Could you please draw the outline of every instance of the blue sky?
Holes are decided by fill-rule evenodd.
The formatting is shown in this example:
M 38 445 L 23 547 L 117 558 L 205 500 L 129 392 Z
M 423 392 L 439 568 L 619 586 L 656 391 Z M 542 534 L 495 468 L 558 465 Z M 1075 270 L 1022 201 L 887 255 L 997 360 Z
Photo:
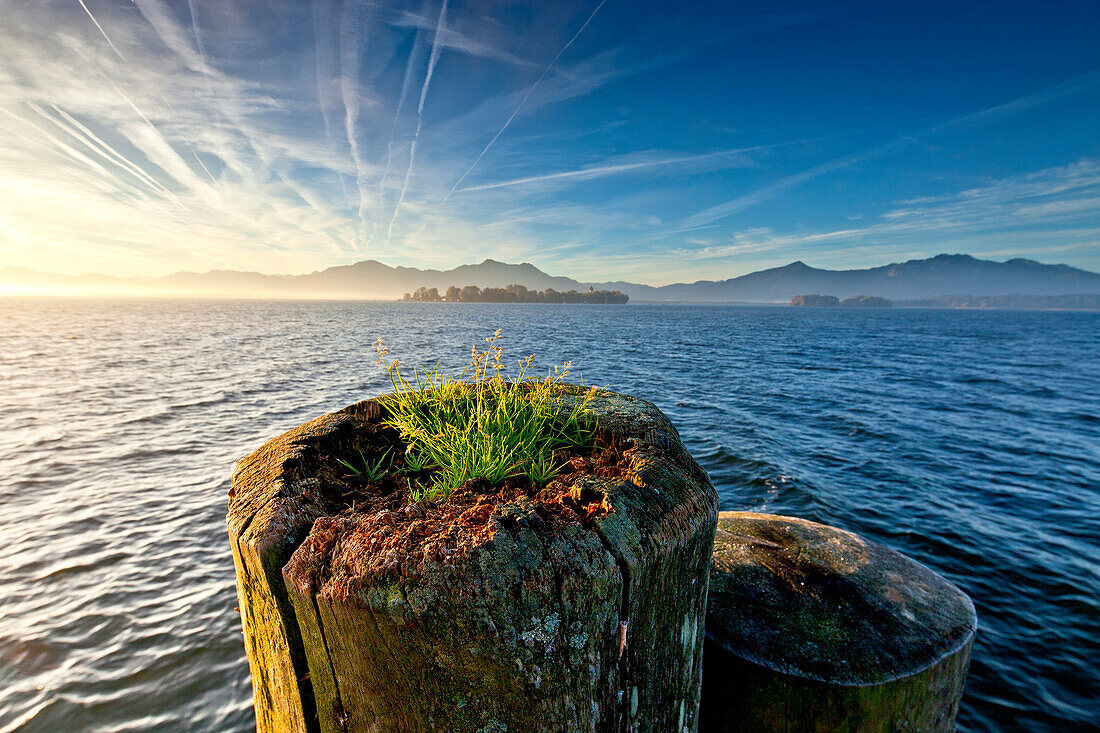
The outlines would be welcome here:
M 820 267 L 864 267 L 951 251 L 998 259 L 1019 256 L 1100 270 L 1100 8 L 1096 2 L 572 2 L 227 2 L 143 0 L 0 0 L 0 263 L 63 273 L 153 274 L 219 268 L 298 273 L 365 259 L 416 267 L 448 267 L 492 257 L 586 280 L 624 279 L 655 284 L 730 277 L 800 259 Z

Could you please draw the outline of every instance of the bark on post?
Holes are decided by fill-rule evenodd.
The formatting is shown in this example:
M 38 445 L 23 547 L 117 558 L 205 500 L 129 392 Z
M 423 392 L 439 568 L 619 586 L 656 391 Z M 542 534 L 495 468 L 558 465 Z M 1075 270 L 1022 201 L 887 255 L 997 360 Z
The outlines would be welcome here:
M 720 516 L 711 569 L 701 730 L 710 733 L 724 731 L 951 731 L 961 697 L 977 622 L 972 602 L 962 591 L 936 573 L 896 552 L 845 531 L 796 518 L 725 511 Z
M 272 441 L 240 463 L 234 474 L 229 520 L 260 730 L 501 732 L 506 731 L 695 731 L 698 723 L 708 571 L 717 515 L 717 496 L 705 474 L 687 453 L 669 420 L 649 402 L 605 392 L 588 405 L 603 430 L 632 445 L 629 471 L 621 481 L 585 476 L 571 489 L 582 502 L 600 501 L 612 510 L 591 520 L 547 531 L 530 500 L 517 501 L 495 509 L 496 525 L 484 543 L 464 556 L 407 567 L 384 582 L 362 576 L 366 549 L 352 542 L 359 515 L 345 513 L 335 517 L 310 477 L 317 455 L 351 441 L 358 425 L 377 416 L 378 406 L 368 401 L 314 421 Z

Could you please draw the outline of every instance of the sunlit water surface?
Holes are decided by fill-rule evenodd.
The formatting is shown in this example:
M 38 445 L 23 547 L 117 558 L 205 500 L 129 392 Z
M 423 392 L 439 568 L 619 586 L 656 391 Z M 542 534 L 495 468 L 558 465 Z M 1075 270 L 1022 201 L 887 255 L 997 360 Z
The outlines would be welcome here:
M 473 343 L 503 327 L 509 356 L 536 354 L 543 365 L 572 359 L 587 381 L 648 398 L 668 413 L 719 490 L 722 507 L 792 514 L 853 530 L 902 551 L 952 579 L 975 599 L 981 625 L 959 721 L 961 730 L 1063 730 L 1097 725 L 1100 681 L 1100 314 L 710 307 L 481 305 L 8 299 L 0 308 L 0 731 L 248 730 L 255 727 L 224 517 L 232 461 L 284 430 L 382 390 L 384 380 L 370 344 L 380 334 L 405 363 L 459 365 Z

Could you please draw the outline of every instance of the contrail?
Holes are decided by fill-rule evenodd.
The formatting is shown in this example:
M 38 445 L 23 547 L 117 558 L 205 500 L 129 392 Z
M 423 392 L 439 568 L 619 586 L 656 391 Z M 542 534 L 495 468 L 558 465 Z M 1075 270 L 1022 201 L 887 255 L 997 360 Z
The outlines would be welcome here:
M 258 144 L 254 133 L 231 107 L 227 107 L 215 82 L 217 75 L 209 62 L 198 16 L 198 3 L 188 0 L 187 5 L 190 12 L 190 25 L 180 22 L 162 0 L 136 0 L 137 7 L 165 44 L 182 58 L 189 69 L 203 76 L 217 122 L 228 121 L 251 151 L 260 161 L 297 199 L 321 213 L 326 214 L 318 205 L 312 194 L 285 175 L 273 162 L 276 158 L 270 155 L 264 145 Z M 205 163 L 195 150 L 194 145 L 190 145 L 194 161 L 209 177 L 220 197 L 219 208 L 230 215 L 235 215 L 226 207 L 225 180 L 216 180 Z M 228 167 L 233 167 L 233 155 L 226 160 L 226 148 L 218 151 Z M 174 112 L 172 105 L 162 93 L 165 106 Z M 246 179 L 249 173 L 238 166 L 237 170 Z M 187 39 L 193 36 L 193 43 Z
M 99 172 L 106 179 L 117 187 L 128 191 L 143 199 L 147 199 L 146 192 L 130 183 L 71 145 L 30 121 L 19 116 L 7 110 L 0 108 L 0 112 L 7 115 L 23 125 L 30 127 L 51 143 L 66 156 L 73 161 L 83 164 L 77 175 L 89 172 Z M 42 147 L 47 150 L 56 150 L 48 145 L 9 128 L 2 128 L 7 132 L 16 136 L 28 142 Z M 36 109 L 34 103 L 28 103 L 35 111 L 49 119 L 49 115 L 44 115 L 40 109 Z M 86 181 L 91 180 L 93 185 L 97 185 L 95 178 L 82 176 Z M 50 120 L 56 125 L 60 127 L 55 120 Z M 173 197 L 174 203 L 180 203 Z
M 341 24 L 341 94 L 345 109 L 345 131 L 352 159 L 356 168 L 356 180 L 359 193 L 359 204 L 358 213 L 360 221 L 359 231 L 357 235 L 357 245 L 362 243 L 365 224 L 363 220 L 366 215 L 366 201 L 364 167 L 356 130 L 360 111 L 357 87 L 360 35 L 357 21 L 350 23 L 353 27 L 349 31 L 349 25 L 352 10 L 359 7 L 355 4 L 350 4 L 345 7 L 344 17 Z
M 271 158 L 261 146 L 256 144 L 254 136 L 237 114 L 227 109 L 213 83 L 214 75 L 208 62 L 198 16 L 196 3 L 192 0 L 187 0 L 190 13 L 190 33 L 194 39 L 194 50 L 188 41 L 183 26 L 175 17 L 162 0 L 137 0 L 138 8 L 166 45 L 177 53 L 185 62 L 189 69 L 201 74 L 205 82 L 218 124 L 227 119 L 251 150 L 261 161 L 291 192 L 309 205 L 313 206 L 309 195 L 272 165 Z M 225 180 L 217 181 L 192 146 L 192 154 L 195 161 L 215 185 L 222 200 L 222 208 L 225 209 Z M 174 112 L 171 104 L 162 92 L 161 96 L 166 106 Z
M 844 169 L 861 162 L 882 156 L 899 149 L 908 143 L 905 139 L 897 140 L 814 166 L 801 172 L 784 177 L 756 191 L 701 211 L 686 218 L 683 222 L 689 230 L 701 227 L 756 205 L 808 180 L 816 178 L 822 175 Z
M 78 0 L 78 2 L 95 25 L 111 48 L 120 59 L 124 61 L 126 60 L 118 49 L 113 43 L 87 6 L 83 0 Z
M 208 88 L 213 97 L 214 93 L 210 80 L 206 60 L 204 48 L 198 26 L 195 6 L 193 0 L 188 0 L 188 4 L 191 18 L 191 24 L 201 65 L 202 72 L 207 82 Z
M 211 97 L 215 102 L 215 110 L 220 122 L 221 116 L 221 105 L 213 86 L 207 64 L 203 42 L 199 31 L 195 6 L 193 0 L 188 0 L 188 5 L 191 18 L 192 29 L 201 66 L 201 70 Z M 192 153 L 195 159 L 215 185 L 219 185 L 193 148 Z M 165 99 L 171 109 L 171 104 Z
M 91 12 L 83 0 L 77 0 L 115 54 L 125 63 L 129 62 L 111 40 L 101 25 Z M 143 120 L 159 134 L 159 130 L 148 118 L 108 77 L 108 81 L 115 90 Z M 196 161 L 214 184 L 216 185 L 216 180 L 199 157 L 192 144 L 186 140 L 184 140 Z M 158 92 L 170 109 L 171 105 L 161 90 L 157 88 Z
M 434 69 L 440 54 L 439 35 L 445 24 L 448 0 L 443 0 L 433 41 L 427 69 L 417 109 L 418 113 L 417 124 L 410 148 L 409 163 L 402 189 L 401 191 L 388 227 L 385 246 L 388 248 L 391 240 L 393 228 L 406 193 L 413 169 L 418 138 L 421 130 L 423 110 Z
M 601 0 L 595 8 L 575 34 L 559 51 L 547 66 L 536 81 L 527 91 L 522 99 L 502 126 L 478 155 L 473 162 L 454 184 L 442 201 L 446 201 L 476 166 L 517 115 L 533 92 L 542 82 L 565 51 L 573 44 L 603 6 L 607 0 Z
M 379 208 L 383 207 L 385 203 L 385 185 L 392 165 L 392 147 L 401 113 L 410 90 L 413 73 L 419 55 L 418 51 L 421 47 L 419 30 L 418 29 L 406 67 L 401 90 L 397 104 L 386 150 L 386 162 L 380 184 Z
M 194 159 L 210 179 L 211 183 L 218 187 L 218 182 L 198 155 L 194 145 L 189 141 L 181 136 L 181 138 L 191 152 Z M 175 113 L 175 109 L 164 94 L 158 90 L 161 97 L 170 112 Z M 151 126 L 155 127 L 137 108 L 128 98 L 127 100 L 130 104 L 145 120 Z
M 440 47 L 438 43 L 439 37 L 446 21 L 446 15 L 448 4 L 448 0 L 443 0 L 439 16 L 435 33 L 433 39 L 433 43 L 428 66 L 418 105 L 418 115 L 422 115 L 427 95 L 428 90 L 440 52 Z
M 143 147 L 131 137 L 131 141 L 155 164 L 171 177 L 192 191 L 201 194 L 207 191 L 217 195 L 216 184 L 209 186 L 202 179 L 180 155 L 160 130 L 114 82 L 111 77 L 104 75 L 105 80 L 112 88 L 146 124 L 153 134 L 154 138 L 146 138 L 146 142 L 154 146 L 155 155 L 147 148 Z M 186 139 L 182 139 L 183 144 L 189 149 L 213 183 L 213 178 L 198 157 L 194 148 Z
M 75 130 L 66 128 L 67 132 L 83 142 L 90 148 L 112 162 L 126 170 L 157 192 L 168 198 L 173 195 L 170 191 L 141 167 L 121 154 L 106 142 L 93 133 L 89 128 L 55 105 L 51 105 L 57 114 L 67 121 Z M 56 123 L 52 118 L 46 117 Z
M 324 4 L 318 3 L 313 7 L 313 17 L 315 52 L 315 62 L 318 99 L 318 104 L 324 124 L 326 139 L 331 146 L 333 139 L 333 127 L 329 107 L 329 96 L 326 86 L 328 81 L 323 74 L 325 64 L 322 60 L 322 50 L 328 44 L 323 44 L 321 38 L 321 31 L 324 26 L 331 24 L 331 15 L 326 11 L 322 10 Z M 342 172 L 336 171 L 342 192 L 345 205 L 349 204 L 347 186 Z M 326 49 L 325 54 L 325 60 L 331 62 L 331 57 Z
M 810 138 L 804 138 L 782 142 L 721 150 L 704 153 L 666 157 L 627 163 L 618 163 L 595 165 L 574 170 L 530 176 L 460 189 L 457 193 L 497 189 L 547 181 L 578 179 L 583 180 L 642 169 L 676 165 L 731 157 L 750 153 L 808 144 L 837 138 L 840 134 Z
M 593 178 L 641 169 L 660 167 L 713 159 L 759 150 L 766 146 L 755 146 L 745 148 L 726 150 L 703 154 L 673 157 L 637 162 L 594 166 L 568 171 L 526 177 L 461 189 L 460 193 L 504 188 L 539 182 L 578 178 L 582 179 Z
M 161 0 L 132 0 L 142 15 L 168 47 L 183 57 L 189 68 L 195 68 L 190 58 L 190 47 L 188 46 L 185 54 L 176 43 L 182 43 L 182 37 L 176 38 L 167 34 L 163 27 L 167 23 L 175 23 L 171 13 Z M 180 135 L 180 139 L 189 149 L 195 161 L 216 188 L 218 183 L 198 154 L 192 141 Z M 174 108 L 161 88 L 154 83 L 153 86 L 169 111 L 175 113 Z M 206 70 L 205 61 L 202 57 L 200 41 L 199 65 L 209 88 L 209 75 Z M 194 10 L 189 1 L 189 9 Z M 153 125 L 143 116 L 150 125 Z
M 1100 72 L 1093 71 L 1006 103 L 948 120 L 862 151 L 823 163 L 780 179 L 756 191 L 708 208 L 683 219 L 686 228 L 680 232 L 699 228 L 751 207 L 808 180 L 869 160 L 886 156 L 918 140 L 954 129 L 975 129 L 1016 116 L 1031 109 L 1083 91 L 1100 83 Z

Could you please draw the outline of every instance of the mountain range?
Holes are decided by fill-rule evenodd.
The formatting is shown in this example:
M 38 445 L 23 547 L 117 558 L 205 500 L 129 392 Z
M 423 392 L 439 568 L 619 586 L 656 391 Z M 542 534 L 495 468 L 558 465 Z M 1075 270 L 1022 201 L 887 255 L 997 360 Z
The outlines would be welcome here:
M 1061 264 L 1052 265 L 1021 258 L 998 262 L 960 254 L 941 254 L 933 257 L 865 269 L 841 270 L 816 269 L 800 261 L 726 280 L 673 284 L 659 287 L 625 282 L 585 282 L 548 275 L 529 263 L 510 264 L 488 259 L 476 265 L 463 265 L 446 271 L 389 266 L 374 259 L 300 275 L 272 275 L 218 269 L 204 273 L 184 272 L 166 276 L 121 278 L 102 275 L 61 276 L 15 267 L 0 269 L 0 292 L 60 291 L 120 295 L 145 295 L 396 300 L 422 286 L 443 291 L 449 286 L 505 287 L 513 283 L 537 290 L 617 290 L 630 296 L 631 302 L 728 303 L 783 302 L 798 294 L 822 294 L 845 298 L 866 294 L 896 300 L 930 299 L 948 295 L 994 296 L 1011 295 L 1045 296 L 1100 293 L 1100 274 Z

